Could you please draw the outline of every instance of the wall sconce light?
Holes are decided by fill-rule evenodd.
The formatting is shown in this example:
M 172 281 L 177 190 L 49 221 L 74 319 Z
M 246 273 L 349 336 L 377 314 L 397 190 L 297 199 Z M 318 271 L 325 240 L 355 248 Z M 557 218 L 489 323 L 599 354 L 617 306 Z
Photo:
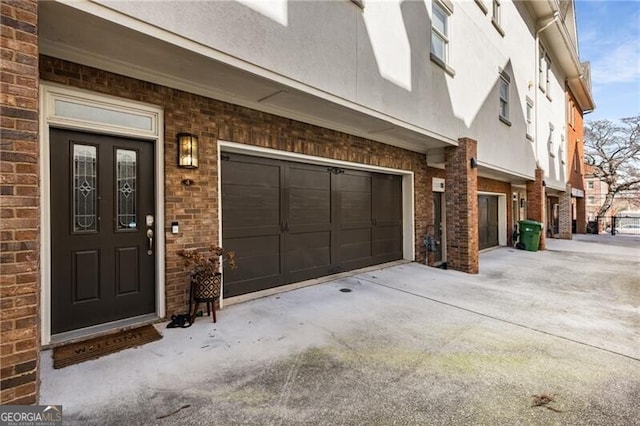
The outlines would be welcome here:
M 542 182 L 542 186 L 545 187 L 546 187 L 546 182 L 544 179 Z
M 194 169 L 198 167 L 198 137 L 188 133 L 180 133 L 177 135 L 178 153 L 178 166 L 184 168 Z
M 470 160 L 470 166 L 472 169 L 477 168 L 478 164 L 477 165 L 477 161 L 475 157 L 472 157 Z

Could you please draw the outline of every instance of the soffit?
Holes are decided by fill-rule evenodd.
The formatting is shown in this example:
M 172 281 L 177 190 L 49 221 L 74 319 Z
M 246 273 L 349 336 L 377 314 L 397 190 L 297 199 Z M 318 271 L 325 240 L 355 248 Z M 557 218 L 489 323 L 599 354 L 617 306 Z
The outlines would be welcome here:
M 430 149 L 453 145 L 457 142 L 446 139 L 426 130 L 400 122 L 375 111 L 362 111 L 359 105 L 350 107 L 244 70 L 201 53 L 168 42 L 74 8 L 73 3 L 67 5 L 56 2 L 41 2 L 39 6 L 39 41 L 40 53 L 185 91 L 366 138 L 419 152 L 425 152 Z

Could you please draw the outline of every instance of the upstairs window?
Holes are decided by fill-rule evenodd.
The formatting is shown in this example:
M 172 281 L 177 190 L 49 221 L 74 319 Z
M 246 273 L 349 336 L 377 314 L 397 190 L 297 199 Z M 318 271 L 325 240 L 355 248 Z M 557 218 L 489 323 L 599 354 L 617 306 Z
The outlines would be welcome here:
M 444 64 L 448 64 L 449 58 L 449 25 L 450 11 L 437 1 L 434 0 L 432 4 L 432 20 L 431 43 L 431 53 Z
M 501 17 L 502 13 L 501 6 L 501 0 L 493 0 L 492 23 L 493 25 L 500 34 L 502 37 L 505 34 L 501 26 Z
M 511 124 L 509 120 L 509 91 L 510 79 L 509 75 L 508 75 L 504 71 L 500 72 L 499 87 L 499 119 L 509 125 Z
M 571 128 L 576 128 L 575 127 L 574 105 L 572 100 L 569 100 L 567 104 L 568 108 L 567 114 L 568 120 L 568 124 L 569 124 Z
M 549 56 L 542 45 L 539 46 L 538 71 L 539 83 L 539 87 L 542 92 L 546 93 L 548 98 L 551 99 L 550 94 L 551 70 L 551 61 Z
M 552 123 L 549 123 L 549 129 L 548 148 L 549 154 L 551 157 L 555 157 L 554 148 L 554 127 Z
M 533 140 L 533 105 L 533 101 L 527 97 L 526 102 L 526 137 L 531 140 Z

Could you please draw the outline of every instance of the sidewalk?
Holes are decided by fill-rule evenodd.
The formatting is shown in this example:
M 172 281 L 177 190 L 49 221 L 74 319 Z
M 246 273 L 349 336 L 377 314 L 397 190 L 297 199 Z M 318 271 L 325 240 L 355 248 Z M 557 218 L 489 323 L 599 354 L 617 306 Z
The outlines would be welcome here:
M 387 268 L 228 307 L 219 312 L 217 325 L 202 317 L 189 329 L 167 329 L 158 324 L 163 340 L 60 370 L 53 370 L 49 351 L 42 354 L 41 404 L 62 404 L 66 424 L 384 424 L 634 424 L 640 412 L 640 238 L 580 236 L 571 241 L 549 240 L 547 252 L 527 252 L 504 247 L 481 254 L 479 275 L 430 268 L 414 263 Z M 555 394 L 551 408 L 532 407 L 532 395 Z

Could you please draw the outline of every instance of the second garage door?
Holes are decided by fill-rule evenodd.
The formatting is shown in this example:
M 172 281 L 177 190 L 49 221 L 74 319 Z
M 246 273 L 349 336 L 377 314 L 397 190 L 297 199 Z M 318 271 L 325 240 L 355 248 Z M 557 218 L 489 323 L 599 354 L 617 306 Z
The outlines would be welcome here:
M 401 197 L 402 177 L 398 176 L 225 153 L 222 157 L 221 167 L 223 248 L 236 251 L 238 267 L 235 271 L 225 271 L 225 298 L 402 258 L 402 201 Z
M 478 213 L 479 249 L 483 249 L 499 245 L 498 234 L 498 196 L 480 195 L 478 198 Z

